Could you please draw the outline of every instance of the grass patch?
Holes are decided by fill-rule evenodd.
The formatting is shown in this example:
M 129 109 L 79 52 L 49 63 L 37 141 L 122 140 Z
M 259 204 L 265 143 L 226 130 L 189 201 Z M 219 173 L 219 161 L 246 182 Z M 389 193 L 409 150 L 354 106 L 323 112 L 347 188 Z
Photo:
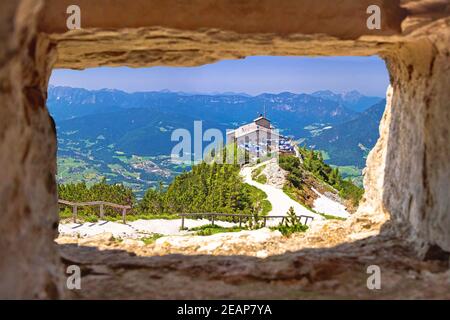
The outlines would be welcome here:
M 249 194 L 251 201 L 259 206 L 256 211 L 261 215 L 263 216 L 268 214 L 272 209 L 272 204 L 267 199 L 267 194 L 263 191 L 256 187 L 248 184 L 245 184 L 246 188 L 248 188 Z
M 205 225 L 189 229 L 189 231 L 196 231 L 196 235 L 202 236 L 206 236 L 215 234 L 219 233 L 238 232 L 247 229 L 240 227 L 224 227 L 217 225 L 207 224 L 209 225 Z
M 325 163 L 320 152 L 315 151 L 300 147 L 298 149 L 303 159 L 303 163 L 297 158 L 293 156 L 284 156 L 280 157 L 280 167 L 289 172 L 287 179 L 288 179 L 289 184 L 298 189 L 303 185 L 308 182 L 309 178 L 307 173 L 311 174 L 318 180 L 337 190 L 340 197 L 351 201 L 351 202 L 354 207 L 358 206 L 359 202 L 362 197 L 364 190 L 351 182 L 351 181 L 343 179 L 337 167 L 333 168 L 329 165 Z M 351 172 L 351 168 L 347 168 L 347 172 Z
M 65 210 L 60 210 L 59 215 L 60 219 L 67 219 L 72 217 L 72 211 L 67 208 L 63 209 Z
M 96 215 L 92 213 L 81 211 L 83 210 L 78 210 L 77 215 L 76 217 L 77 221 L 89 222 L 94 223 L 99 221 L 99 217 Z M 71 209 L 67 208 L 64 208 L 66 209 L 60 211 L 59 214 L 60 219 L 66 219 L 73 218 L 73 214 Z
M 265 174 L 261 174 L 256 178 L 256 182 L 263 184 L 266 184 L 267 182 L 267 176 Z
M 140 240 L 144 242 L 147 245 L 154 243 L 156 240 L 164 236 L 164 235 L 156 233 L 148 237 L 141 238 Z
M 285 225 L 279 225 L 274 227 L 270 227 L 270 229 L 274 231 L 277 230 L 281 232 L 283 236 L 289 236 L 295 233 L 297 233 L 304 232 L 308 230 L 308 226 L 303 224 L 297 224 L 289 226 Z
M 272 205 L 269 200 L 265 199 L 261 201 L 262 211 L 261 215 L 264 216 L 268 214 L 272 209 Z
M 252 171 L 251 175 L 252 179 L 256 181 L 257 177 L 261 174 L 264 169 L 265 169 L 266 165 L 263 165 L 253 170 Z
M 342 221 L 346 220 L 345 218 L 332 215 L 321 213 L 317 213 L 319 214 L 325 218 L 325 219 L 330 220 L 342 220 Z
M 180 217 L 176 214 L 146 214 L 142 213 L 140 214 L 131 214 L 126 216 L 126 220 L 129 221 L 135 221 L 140 219 L 145 220 L 149 220 L 160 219 L 169 220 L 180 219 Z M 121 216 L 116 218 L 122 220 Z
M 318 213 L 310 207 L 310 206 L 305 203 L 302 203 L 298 198 L 296 194 L 297 193 L 299 193 L 303 190 L 297 189 L 287 184 L 286 183 L 283 187 L 283 192 L 290 197 L 290 198 L 298 203 L 304 207 L 308 210 L 314 213 Z
M 163 219 L 167 220 L 180 219 L 180 217 L 176 214 L 148 214 L 139 213 L 135 214 L 126 214 L 126 221 L 135 221 L 140 219 L 144 220 Z M 85 222 L 98 222 L 100 219 L 99 214 L 94 213 L 86 212 L 81 209 L 79 209 L 77 213 L 77 220 Z M 116 222 L 122 222 L 122 216 L 119 212 L 115 215 L 111 215 L 109 214 L 104 216 L 103 220 L 107 221 Z M 66 208 L 58 213 L 61 220 L 71 218 L 73 217 L 71 209 Z

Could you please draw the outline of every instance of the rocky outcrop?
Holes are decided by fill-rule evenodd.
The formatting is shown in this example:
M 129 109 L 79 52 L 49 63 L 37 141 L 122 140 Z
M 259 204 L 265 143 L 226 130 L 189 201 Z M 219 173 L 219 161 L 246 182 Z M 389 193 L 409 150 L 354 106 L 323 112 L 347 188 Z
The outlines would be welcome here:
M 349 220 L 350 226 L 356 233 L 363 232 L 377 232 L 381 227 L 390 217 L 389 212 L 385 209 L 383 201 L 385 174 L 387 144 L 389 139 L 389 131 L 391 120 L 391 115 L 393 88 L 389 85 L 386 95 L 386 107 L 380 125 L 380 136 L 376 144 L 367 157 L 366 166 L 364 170 L 364 183 L 365 193 L 356 213 Z
M 328 299 L 332 298 L 379 299 L 450 299 L 448 264 L 438 261 L 423 262 L 416 259 L 404 241 L 394 238 L 378 236 L 349 243 L 323 247 L 309 246 L 305 249 L 302 235 L 289 238 L 282 237 L 266 238 L 264 242 L 243 244 L 239 246 L 219 247 L 213 250 L 221 255 L 195 254 L 189 247 L 182 250 L 166 247 L 157 250 L 151 245 L 142 246 L 139 242 L 124 243 L 105 240 L 78 247 L 75 242 L 65 241 L 60 245 L 61 254 L 66 264 L 78 264 L 83 272 L 82 289 L 68 292 L 68 297 L 83 299 L 236 299 Z M 374 264 L 382 267 L 382 290 L 367 290 L 367 266 Z M 314 244 L 318 239 L 310 239 Z
M 282 189 L 284 185 L 286 182 L 286 178 L 288 174 L 288 172 L 280 167 L 277 162 L 277 159 L 274 159 L 267 162 L 261 173 L 267 177 L 267 184 L 273 186 L 277 188 Z
M 50 73 L 53 46 L 36 34 L 36 15 L 40 8 L 40 1 L 1 1 L 0 6 L 0 105 L 0 166 L 1 170 L 0 189 L 0 250 L 1 254 L 0 265 L 0 298 L 60 298 L 62 290 L 60 278 L 61 272 L 59 258 L 53 239 L 57 236 L 58 219 L 55 176 L 56 170 L 56 144 L 54 124 L 45 107 L 47 83 Z
M 390 214 L 393 227 L 398 235 L 408 238 L 414 242 L 421 256 L 448 259 L 450 248 L 450 199 L 449 195 L 450 185 L 450 133 L 449 129 L 450 117 L 450 58 L 450 18 L 433 23 L 414 34 L 418 39 L 406 44 L 386 57 L 393 90 L 390 120 L 387 139 L 382 202 L 386 210 Z M 425 39 L 420 35 L 426 35 Z

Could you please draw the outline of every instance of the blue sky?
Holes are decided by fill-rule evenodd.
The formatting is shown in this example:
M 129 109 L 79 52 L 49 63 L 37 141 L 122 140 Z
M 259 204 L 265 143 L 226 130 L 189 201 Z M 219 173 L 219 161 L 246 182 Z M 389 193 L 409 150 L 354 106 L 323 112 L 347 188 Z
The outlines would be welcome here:
M 357 90 L 366 95 L 384 96 L 389 82 L 388 74 L 384 61 L 377 57 L 271 57 L 257 56 L 239 60 L 226 60 L 211 64 L 195 67 L 167 67 L 135 68 L 119 67 L 114 68 L 106 67 L 81 70 L 54 69 L 49 84 L 96 89 L 108 88 L 123 90 L 128 92 L 143 91 L 156 91 L 165 90 L 201 93 L 234 92 L 243 92 L 254 95 L 265 92 L 276 93 L 287 91 L 298 93 L 309 93 L 320 90 L 330 90 L 338 93 L 353 90 Z

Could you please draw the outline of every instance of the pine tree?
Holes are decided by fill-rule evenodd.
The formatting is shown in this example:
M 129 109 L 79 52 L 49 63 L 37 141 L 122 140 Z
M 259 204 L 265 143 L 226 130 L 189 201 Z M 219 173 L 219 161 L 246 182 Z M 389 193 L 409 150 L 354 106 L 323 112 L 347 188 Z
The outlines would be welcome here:
M 286 226 L 294 226 L 300 223 L 299 220 L 299 219 L 296 215 L 294 208 L 291 206 L 288 211 L 287 213 L 287 217 L 285 218 L 286 224 Z

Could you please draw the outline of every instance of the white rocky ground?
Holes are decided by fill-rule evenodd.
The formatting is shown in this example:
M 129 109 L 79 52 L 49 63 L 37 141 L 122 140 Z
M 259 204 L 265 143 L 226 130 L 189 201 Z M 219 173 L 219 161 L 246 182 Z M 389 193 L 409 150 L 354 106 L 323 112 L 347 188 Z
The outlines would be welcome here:
M 267 215 L 285 215 L 291 206 L 293 207 L 297 215 L 305 215 L 314 217 L 315 222 L 324 219 L 321 215 L 312 212 L 307 209 L 297 202 L 293 200 L 282 191 L 282 187 L 284 184 L 284 180 L 278 165 L 275 161 L 271 160 L 252 167 L 245 167 L 241 170 L 241 174 L 244 178 L 245 182 L 258 188 L 266 192 L 268 199 L 272 205 L 272 211 Z M 320 213 L 346 218 L 350 216 L 345 207 L 340 203 L 320 193 L 313 188 L 313 190 L 318 196 L 313 205 L 313 210 L 314 210 Z M 268 183 L 264 185 L 253 180 L 251 176 L 251 172 L 261 166 L 265 166 L 263 173 L 265 173 L 268 178 Z
M 155 241 L 155 250 L 163 250 L 167 248 L 181 250 L 192 250 L 194 247 L 197 254 L 211 254 L 218 250 L 225 251 L 234 246 L 244 244 L 251 246 L 255 246 L 263 244 L 269 241 L 273 241 L 282 237 L 282 234 L 278 231 L 273 231 L 268 228 L 262 228 L 257 230 L 247 230 L 238 232 L 220 233 L 208 236 L 194 236 L 196 237 L 172 236 L 164 237 L 160 238 Z M 268 253 L 264 250 L 260 250 L 256 252 L 256 256 L 262 258 L 267 257 Z
M 313 213 L 301 205 L 297 202 L 293 200 L 283 192 L 283 190 L 272 185 L 259 183 L 253 180 L 251 176 L 252 171 L 260 166 L 269 165 L 268 161 L 262 163 L 252 167 L 245 167 L 241 170 L 241 174 L 244 178 L 244 182 L 256 187 L 266 193 L 268 201 L 272 204 L 272 210 L 268 214 L 268 216 L 286 216 L 287 213 L 290 207 L 293 207 L 297 215 L 303 215 L 313 217 L 316 221 L 324 219 L 321 215 Z M 271 221 L 271 223 L 277 223 L 277 221 Z
M 314 200 L 313 206 L 313 210 L 317 212 L 343 218 L 347 218 L 351 215 L 347 211 L 345 206 L 338 202 L 333 200 L 317 191 L 316 189 L 312 188 L 312 189 L 318 196 L 318 198 Z
M 265 248 L 266 243 L 274 243 L 282 238 L 282 234 L 278 231 L 274 231 L 267 228 L 263 228 L 256 230 L 247 230 L 236 232 L 220 233 L 207 236 L 185 236 L 186 232 L 179 232 L 175 235 L 164 236 L 156 240 L 150 249 L 156 252 L 169 252 L 174 251 L 187 253 L 203 254 L 230 253 L 235 252 L 237 248 L 244 247 L 259 248 L 252 254 L 259 258 L 265 258 L 270 254 Z M 97 247 L 105 244 L 114 242 L 114 239 L 123 239 L 116 244 L 127 250 L 132 250 L 146 247 L 145 242 L 139 239 L 149 235 L 146 233 L 140 233 L 131 226 L 118 223 L 108 222 L 103 227 L 82 225 L 81 226 L 85 231 L 76 236 L 72 233 L 73 229 L 66 233 L 61 233 L 56 242 L 60 244 L 71 243 L 76 243 L 83 246 L 92 246 Z
M 287 172 L 280 168 L 276 160 L 270 160 L 252 167 L 247 167 L 242 170 L 241 173 L 244 177 L 245 182 L 255 186 L 271 195 L 269 200 L 272 204 L 273 208 L 272 212 L 280 212 L 285 209 L 286 205 L 279 205 L 283 202 L 293 206 L 297 214 L 301 214 L 310 215 L 316 217 L 312 212 L 303 207 L 283 193 L 287 198 L 283 197 L 280 192 L 286 180 Z M 343 218 L 347 218 L 350 216 L 345 207 L 338 201 L 318 192 L 315 188 L 311 189 L 318 195 L 313 204 L 313 210 L 319 213 L 331 215 Z M 263 185 L 251 179 L 251 171 L 261 166 L 266 166 L 262 172 L 267 176 L 268 180 L 267 185 Z M 300 205 L 300 211 L 297 211 Z M 271 215 L 279 215 L 274 213 Z
M 181 223 L 181 219 L 175 219 L 171 220 L 165 219 L 161 219 L 143 220 L 142 219 L 124 224 L 119 222 L 101 221 L 94 223 L 59 223 L 59 230 L 60 236 L 70 236 L 89 237 L 105 233 L 111 233 L 114 237 L 121 238 L 140 238 L 148 236 L 149 234 L 156 233 L 164 235 L 183 235 L 191 233 L 189 231 L 180 231 Z M 185 227 L 190 228 L 196 227 L 204 225 L 212 223 L 206 219 L 200 219 L 196 220 L 190 219 L 185 219 Z M 215 224 L 225 227 L 230 227 L 236 225 L 233 223 L 222 221 L 216 221 Z

